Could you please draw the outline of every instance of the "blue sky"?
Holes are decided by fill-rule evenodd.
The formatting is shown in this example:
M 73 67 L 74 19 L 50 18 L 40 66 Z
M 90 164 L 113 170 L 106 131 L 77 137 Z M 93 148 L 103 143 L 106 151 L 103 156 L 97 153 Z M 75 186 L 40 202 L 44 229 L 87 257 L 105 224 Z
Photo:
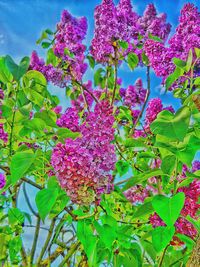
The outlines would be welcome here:
M 22 0 L 0 0 L 0 51 L 1 55 L 9 54 L 17 61 L 22 57 L 26 55 L 30 55 L 33 49 L 39 51 L 40 55 L 44 54 L 40 47 L 36 45 L 36 41 L 39 37 L 42 31 L 47 28 L 54 29 L 56 24 L 60 19 L 60 15 L 63 9 L 68 9 L 74 16 L 87 16 L 89 27 L 86 42 L 88 44 L 92 37 L 94 26 L 93 14 L 95 6 L 101 2 L 101 0 Z M 168 20 L 173 26 L 172 32 L 173 31 L 178 22 L 178 18 L 180 11 L 185 2 L 191 2 L 200 7 L 200 0 L 194 0 L 189 1 L 179 0 L 170 0 L 166 1 L 162 0 L 157 0 L 153 1 L 149 0 L 134 0 L 132 3 L 135 11 L 142 14 L 147 4 L 153 2 L 159 12 L 163 12 L 167 13 Z M 166 105 L 173 103 L 177 109 L 178 106 L 176 103 L 169 92 L 167 95 L 160 95 L 160 79 L 156 78 L 152 72 L 151 76 L 152 84 L 151 93 L 151 97 L 160 96 Z M 133 83 L 140 75 L 145 80 L 145 71 L 140 69 L 132 73 L 126 68 L 122 68 L 119 75 L 123 78 L 125 87 L 126 86 Z M 60 96 L 62 100 L 61 105 L 66 106 L 64 95 L 64 90 L 56 88 L 52 88 L 52 91 Z M 91 75 L 86 75 L 87 79 Z M 116 4 L 119 0 L 115 1 Z

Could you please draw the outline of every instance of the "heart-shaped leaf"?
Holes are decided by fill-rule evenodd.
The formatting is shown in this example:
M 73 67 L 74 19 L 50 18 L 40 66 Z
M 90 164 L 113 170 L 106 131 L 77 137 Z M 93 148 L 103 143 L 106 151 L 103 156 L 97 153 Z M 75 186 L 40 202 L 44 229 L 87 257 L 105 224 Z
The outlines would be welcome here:
M 181 192 L 171 197 L 167 197 L 162 195 L 158 195 L 153 198 L 152 204 L 155 211 L 159 216 L 166 224 L 166 225 L 170 226 L 174 225 L 174 224 L 178 218 L 182 209 L 184 205 L 185 197 L 184 193 Z
M 174 116 L 170 111 L 166 110 L 163 111 L 158 115 L 156 120 L 150 125 L 151 131 L 155 134 L 159 134 L 168 138 L 175 141 L 183 141 L 184 138 L 188 130 L 189 123 L 190 119 L 190 114 L 191 116 L 190 109 L 186 106 L 178 110 Z
M 36 203 L 40 216 L 42 219 L 44 221 L 46 217 L 49 213 L 53 207 L 56 201 L 58 194 L 58 189 L 52 190 L 54 189 L 41 189 L 37 194 L 35 199 Z
M 161 226 L 155 228 L 152 233 L 152 242 L 154 247 L 157 252 L 159 252 L 167 246 L 171 240 L 175 232 L 175 227 L 173 226 L 169 227 L 165 227 Z

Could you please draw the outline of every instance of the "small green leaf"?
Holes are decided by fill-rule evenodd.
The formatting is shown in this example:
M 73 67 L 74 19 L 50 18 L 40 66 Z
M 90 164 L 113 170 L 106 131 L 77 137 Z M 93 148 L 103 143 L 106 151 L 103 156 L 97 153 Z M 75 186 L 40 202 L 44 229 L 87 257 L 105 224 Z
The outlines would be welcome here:
M 150 202 L 151 201 L 147 202 L 139 206 L 136 212 L 134 213 L 133 218 L 139 218 L 141 217 L 152 213 L 154 209 L 153 210 L 152 203 Z
M 169 175 L 173 172 L 175 165 L 176 161 L 176 157 L 172 155 L 169 155 L 165 157 L 162 161 L 161 168 L 163 172 L 164 173 Z
M 128 44 L 126 41 L 119 40 L 118 43 L 121 48 L 126 49 L 127 49 L 129 45 Z
M 94 69 L 95 65 L 95 59 L 91 56 L 87 56 L 87 58 L 89 62 L 90 67 L 93 69 Z
M 152 242 L 155 249 L 158 252 L 162 251 L 169 243 L 171 240 L 175 232 L 175 228 L 174 226 L 168 227 L 164 227 L 160 226 L 155 228 L 152 233 Z
M 37 194 L 35 199 L 39 214 L 43 221 L 44 221 L 46 217 L 49 213 L 53 207 L 56 201 L 58 194 L 58 190 L 56 189 L 41 189 Z
M 116 168 L 120 176 L 122 176 L 127 173 L 130 167 L 129 163 L 125 161 L 121 160 L 119 160 L 116 164 Z
M 171 75 L 170 74 L 166 80 L 166 90 L 168 90 L 177 79 L 183 75 L 184 71 L 184 70 L 178 67 L 177 66 L 175 70 Z
M 130 178 L 129 180 L 125 185 L 122 190 L 124 191 L 137 184 L 147 180 L 147 179 L 152 177 L 161 175 L 163 174 L 162 170 L 158 169 L 154 169 L 140 174 L 138 175 L 136 175 Z
M 156 195 L 153 199 L 152 204 L 155 211 L 159 216 L 166 224 L 166 225 L 170 226 L 174 225 L 174 224 L 178 218 L 182 209 L 184 205 L 185 197 L 184 193 L 181 192 L 171 197 L 167 197 L 162 195 Z
M 18 224 L 20 225 L 23 224 L 25 217 L 23 213 L 17 208 L 10 208 L 8 211 L 8 216 L 9 222 L 11 225 Z
M 128 65 L 131 70 L 135 70 L 133 69 L 138 65 L 139 61 L 138 56 L 134 53 L 129 53 L 127 57 L 127 59 Z
M 20 62 L 19 66 L 15 63 L 11 57 L 7 55 L 5 59 L 6 64 L 8 68 L 12 74 L 15 80 L 18 81 L 19 81 L 21 77 L 25 74 L 28 69 L 30 60 L 29 57 L 24 57 Z
M 23 152 L 19 152 L 14 155 L 11 160 L 11 167 L 10 165 L 12 183 L 14 184 L 27 172 L 29 168 L 32 164 L 34 161 L 35 157 L 34 153 L 30 150 L 29 151 Z

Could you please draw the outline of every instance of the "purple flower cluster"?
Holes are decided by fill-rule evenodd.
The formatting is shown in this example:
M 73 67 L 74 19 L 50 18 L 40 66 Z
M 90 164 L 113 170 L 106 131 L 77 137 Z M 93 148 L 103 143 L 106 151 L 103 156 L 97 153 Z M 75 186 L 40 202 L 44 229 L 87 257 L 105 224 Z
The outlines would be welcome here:
M 33 51 L 31 55 L 30 66 L 29 68 L 40 72 L 44 75 L 48 82 L 52 82 L 55 85 L 61 87 L 61 88 L 66 86 L 67 81 L 70 79 L 69 75 L 64 75 L 64 71 L 59 68 L 54 67 L 52 64 L 48 64 L 46 65 L 43 59 L 39 57 L 36 51 Z
M 135 51 L 139 55 L 141 54 L 141 50 L 136 47 L 142 43 L 138 39 L 139 35 L 144 37 L 144 41 L 148 37 L 149 33 L 157 36 L 164 40 L 168 37 L 171 28 L 170 24 L 166 23 L 166 15 L 164 14 L 157 15 L 156 9 L 153 4 L 149 5 L 145 11 L 143 16 L 141 17 L 134 12 L 133 13 L 131 2 L 130 0 L 120 0 L 118 5 L 116 7 L 112 0 L 103 0 L 101 5 L 97 6 L 95 10 L 95 30 L 94 37 L 92 41 L 91 52 L 96 60 L 103 63 L 108 62 L 111 58 L 115 56 L 116 45 L 114 41 L 121 40 L 126 41 L 128 44 L 127 52 Z
M 168 23 L 166 23 L 166 14 L 162 13 L 158 15 L 155 7 L 153 4 L 149 4 L 146 8 L 142 17 L 138 19 L 139 24 L 142 29 L 142 32 L 141 32 L 147 39 L 149 34 L 153 35 L 158 37 L 164 41 L 166 40 L 169 34 L 171 29 L 171 25 Z
M 124 100 L 124 104 L 129 107 L 132 108 L 138 105 L 140 105 L 144 103 L 147 91 L 143 88 L 143 84 L 141 79 L 140 78 L 136 80 L 135 85 L 130 85 L 126 90 Z
M 174 71 L 175 67 L 172 61 L 173 57 L 177 57 L 183 60 L 187 60 L 188 54 L 190 50 L 195 48 L 200 48 L 200 14 L 198 11 L 197 7 L 190 3 L 184 5 L 183 9 L 181 11 L 181 15 L 179 19 L 179 24 L 174 35 L 173 35 L 169 41 L 169 47 L 165 47 L 162 43 L 155 41 L 151 40 L 147 40 L 144 46 L 144 49 L 150 61 L 150 63 L 155 72 L 157 76 L 163 77 L 163 81 L 165 81 L 166 77 Z
M 64 10 L 62 14 L 60 23 L 58 23 L 56 32 L 55 37 L 55 43 L 53 47 L 53 50 L 56 56 L 62 60 L 62 69 L 59 65 L 56 67 L 51 64 L 45 64 L 44 60 L 39 58 L 36 52 L 34 50 L 31 56 L 30 69 L 36 70 L 41 72 L 46 77 L 47 81 L 52 83 L 60 87 L 65 87 L 69 80 L 71 79 L 80 81 L 87 68 L 87 64 L 84 61 L 85 57 L 84 53 L 86 48 L 82 43 L 85 37 L 87 29 L 87 23 L 86 18 L 82 18 L 78 19 L 71 16 L 68 11 Z
M 5 144 L 8 140 L 8 135 L 4 130 L 3 123 L 0 123 L 0 138 Z M 0 117 L 1 119 L 2 112 L 1 107 L 2 103 L 1 99 L 2 101 L 4 97 L 4 93 L 2 89 L 0 87 Z
M 5 175 L 1 173 L 0 174 L 0 189 L 1 189 L 5 186 L 6 182 Z
M 58 23 L 57 27 L 57 31 L 55 37 L 55 42 L 53 50 L 56 56 L 61 58 L 66 63 L 68 72 L 77 80 L 81 80 L 83 75 L 87 68 L 87 64 L 84 63 L 85 56 L 84 53 L 86 48 L 82 43 L 86 35 L 87 31 L 87 21 L 85 17 L 80 18 L 78 19 L 74 17 L 65 9 L 62 14 L 60 23 Z M 73 54 L 66 53 L 66 49 Z
M 97 61 L 102 62 L 107 62 L 109 59 L 110 55 L 114 56 L 114 49 L 113 42 L 117 39 L 119 38 L 118 33 L 118 26 L 117 19 L 116 8 L 112 0 L 103 0 L 101 5 L 97 6 L 95 9 L 94 18 L 95 16 L 95 28 L 94 37 L 92 41 L 91 49 L 91 53 Z
M 89 113 L 84 123 L 79 127 L 82 137 L 75 139 L 77 140 L 66 139 L 65 144 L 60 143 L 54 148 L 51 160 L 51 163 L 62 186 L 70 197 L 73 202 L 80 204 L 89 204 L 95 201 L 97 201 L 102 193 L 109 193 L 112 188 L 112 179 L 111 172 L 115 167 L 116 157 L 114 147 L 111 142 L 114 138 L 114 129 L 112 128 L 114 121 L 113 110 L 107 101 L 103 101 L 96 104 L 94 111 Z
M 72 107 L 68 108 L 67 108 L 64 114 L 61 115 L 60 118 L 57 119 L 56 123 L 59 127 L 66 128 L 67 128 L 74 132 L 78 132 L 79 130 L 79 118 L 78 113 L 76 109 Z

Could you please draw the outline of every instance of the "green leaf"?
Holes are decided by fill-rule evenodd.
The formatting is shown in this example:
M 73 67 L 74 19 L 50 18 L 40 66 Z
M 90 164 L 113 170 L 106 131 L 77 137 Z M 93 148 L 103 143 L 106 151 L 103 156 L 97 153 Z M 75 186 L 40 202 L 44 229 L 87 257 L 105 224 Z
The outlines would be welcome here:
M 175 232 L 175 228 L 174 226 L 168 227 L 164 227 L 160 226 L 155 228 L 152 233 L 152 242 L 155 249 L 158 252 L 162 251 L 169 243 L 171 240 Z
M 116 164 L 116 168 L 120 176 L 122 176 L 127 173 L 130 167 L 129 163 L 125 161 L 121 160 L 119 160 Z
M 43 189 L 38 192 L 35 199 L 39 214 L 43 221 L 44 221 L 46 217 L 49 213 L 53 207 L 56 201 L 58 194 L 58 190 L 56 189 L 51 189 L 47 188 L 49 189 Z
M 122 190 L 123 191 L 124 191 L 135 185 L 139 183 L 139 184 L 143 182 L 144 181 L 145 181 L 149 178 L 156 176 L 159 176 L 163 174 L 162 170 L 158 169 L 154 169 L 149 171 L 148 171 L 134 176 L 130 178 L 128 182 L 125 185 Z
M 161 168 L 163 172 L 164 173 L 170 175 L 173 171 L 175 166 L 176 160 L 176 156 L 172 155 L 169 155 L 165 157 L 162 161 Z
M 153 209 L 151 201 L 147 202 L 139 206 L 136 212 L 134 213 L 133 218 L 139 218 L 141 217 L 152 213 L 154 209 Z
M 186 69 L 187 73 L 191 68 L 193 59 L 193 54 L 192 49 L 190 49 L 187 60 L 186 67 Z
M 177 148 L 176 154 L 180 161 L 188 165 L 189 166 L 191 166 L 191 164 L 194 158 L 196 153 L 198 152 L 200 145 L 200 139 L 194 135 L 189 135 L 184 139 L 183 143 L 180 143 Z
M 12 76 L 12 75 L 9 70 L 6 64 L 6 60 L 5 57 L 0 57 L 0 81 L 4 82 L 2 83 L 7 83 L 11 82 L 13 77 Z
M 184 71 L 184 70 L 178 67 L 176 67 L 175 71 L 170 75 L 167 77 L 166 82 L 166 90 L 168 90 L 177 79 L 183 75 Z
M 178 110 L 174 116 L 170 111 L 166 110 L 165 110 L 158 114 L 158 115 L 155 121 L 150 125 L 151 131 L 155 134 L 159 134 L 166 137 L 176 141 L 183 141 L 184 138 L 186 134 L 187 133 L 191 115 L 190 110 L 187 106 L 184 106 Z
M 19 152 L 14 155 L 11 160 L 11 164 L 10 166 L 12 183 L 15 184 L 28 170 L 34 161 L 35 157 L 34 153 L 30 150 L 29 151 L 23 152 Z
M 128 49 L 128 45 L 129 46 L 127 42 L 125 41 L 119 40 L 118 43 L 120 47 L 124 49 Z
M 162 42 L 164 41 L 157 36 L 153 35 L 150 33 L 149 32 L 148 37 L 150 39 L 158 42 Z
M 138 56 L 134 53 L 129 53 L 127 57 L 127 62 L 130 69 L 132 70 L 138 65 L 139 61 Z
M 184 69 L 186 65 L 186 62 L 178 58 L 173 58 L 173 62 L 177 67 L 182 68 Z
M 8 211 L 8 215 L 9 223 L 12 225 L 18 224 L 21 225 L 24 223 L 25 216 L 24 215 L 18 208 L 10 208 Z
M 94 77 L 94 85 L 96 86 L 100 84 L 101 84 L 103 77 L 102 78 L 102 73 L 106 72 L 105 71 L 104 69 L 100 68 L 95 72 Z
M 142 61 L 147 67 L 149 64 L 149 60 L 145 53 L 143 51 L 142 56 Z
M 31 89 L 35 91 L 43 94 L 44 90 L 45 91 L 47 84 L 46 78 L 44 76 L 41 72 L 34 70 L 30 70 L 24 75 L 23 79 L 24 87 L 27 87 L 27 89 Z
M 9 70 L 12 74 L 15 80 L 18 81 L 19 81 L 21 77 L 25 74 L 28 69 L 30 60 L 29 57 L 25 57 L 21 60 L 19 65 L 16 64 L 11 57 L 7 55 L 5 59 L 6 64 Z
M 185 197 L 184 193 L 181 192 L 171 197 L 167 197 L 162 195 L 157 195 L 153 198 L 152 205 L 155 211 L 159 216 L 166 224 L 168 226 L 173 226 L 176 221 L 177 220 L 184 205 Z
M 1 246 L 0 253 L 0 261 L 6 259 L 7 255 L 7 246 L 9 238 L 9 235 L 8 234 L 0 233 L 0 242 Z
M 87 56 L 87 58 L 89 62 L 90 67 L 93 69 L 94 69 L 96 62 L 95 64 L 95 59 L 91 56 Z
M 105 224 L 102 226 L 96 221 L 95 220 L 94 225 L 99 235 L 100 239 L 105 245 L 106 248 L 111 248 L 113 243 L 116 238 L 116 235 L 115 228 L 114 228 L 107 224 Z
M 25 123 L 26 128 L 32 129 L 32 131 L 42 131 L 44 130 L 46 126 L 45 122 L 41 119 L 37 118 L 34 118 L 30 120 L 25 122 L 24 125 Z
M 76 138 L 81 136 L 82 135 L 78 132 L 72 132 L 70 129 L 64 128 L 60 129 L 56 132 L 56 133 L 58 137 L 59 142 L 60 141 L 64 141 L 67 137 L 68 138 L 76 139 Z

